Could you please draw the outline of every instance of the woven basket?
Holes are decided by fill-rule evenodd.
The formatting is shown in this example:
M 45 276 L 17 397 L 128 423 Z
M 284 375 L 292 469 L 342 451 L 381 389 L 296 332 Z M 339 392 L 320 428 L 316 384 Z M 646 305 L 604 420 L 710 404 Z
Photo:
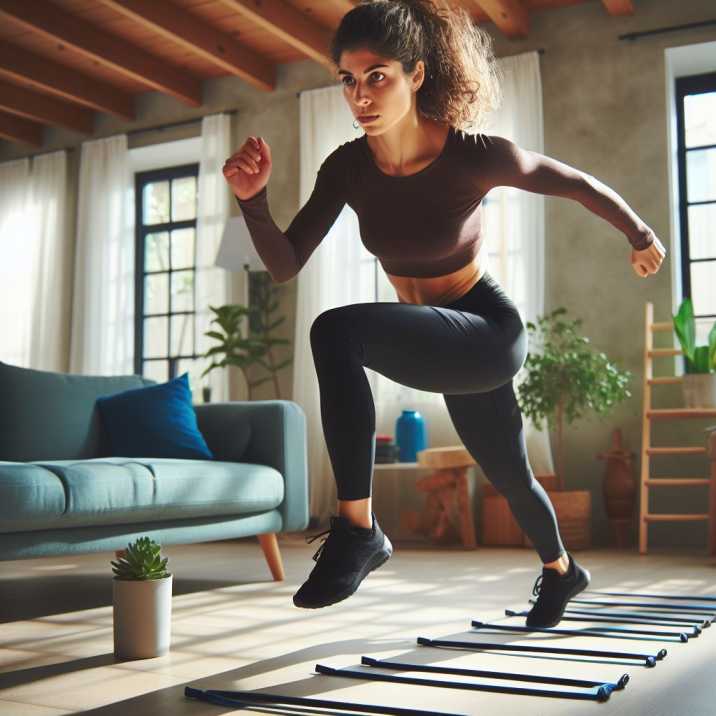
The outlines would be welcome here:
M 501 546 L 525 546 L 525 538 L 521 529 L 513 516 L 507 500 L 489 483 L 482 486 L 481 524 L 481 541 L 482 545 Z M 556 489 L 557 485 L 556 474 L 536 474 L 535 477 L 546 490 Z
M 591 531 L 591 492 L 586 490 L 576 490 L 554 491 L 548 490 L 548 495 L 554 507 L 563 543 L 566 549 L 573 550 L 588 549 L 592 546 Z M 531 541 L 525 534 L 524 539 L 525 546 L 529 547 L 533 546 Z

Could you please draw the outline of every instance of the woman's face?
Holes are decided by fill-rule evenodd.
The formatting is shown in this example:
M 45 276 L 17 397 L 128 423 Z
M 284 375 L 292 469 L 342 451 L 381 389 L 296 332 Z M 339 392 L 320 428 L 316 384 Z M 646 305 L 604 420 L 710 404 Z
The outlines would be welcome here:
M 376 54 L 366 48 L 342 52 L 338 70 L 338 76 L 344 86 L 344 95 L 351 110 L 367 134 L 379 134 L 400 122 L 414 110 L 416 92 L 423 80 L 424 63 L 419 61 L 413 74 L 407 76 L 399 62 Z M 366 122 L 360 122 L 360 116 L 377 115 L 377 118 Z

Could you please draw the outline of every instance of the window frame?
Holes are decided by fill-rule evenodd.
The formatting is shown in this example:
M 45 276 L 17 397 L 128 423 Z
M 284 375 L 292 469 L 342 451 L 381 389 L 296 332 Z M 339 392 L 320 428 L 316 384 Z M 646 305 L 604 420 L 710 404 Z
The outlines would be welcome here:
M 675 83 L 677 146 L 678 188 L 678 203 L 680 230 L 681 275 L 682 287 L 682 300 L 687 297 L 692 298 L 690 269 L 693 263 L 713 261 L 714 257 L 709 257 L 694 259 L 690 258 L 689 243 L 689 227 L 688 210 L 689 206 L 708 204 L 716 204 L 716 198 L 711 200 L 692 202 L 688 202 L 686 157 L 687 152 L 715 148 L 716 144 L 685 148 L 685 114 L 684 107 L 685 97 L 710 92 L 716 92 L 716 72 L 708 72 L 700 74 L 676 78 Z M 716 314 L 699 314 L 694 312 L 694 319 L 716 318 Z
M 135 172 L 135 331 L 134 370 L 136 374 L 144 376 L 143 369 L 146 362 L 168 362 L 168 380 L 175 379 L 177 361 L 182 359 L 193 360 L 204 357 L 196 352 L 196 336 L 194 331 L 192 337 L 192 354 L 172 356 L 171 320 L 173 316 L 190 315 L 196 320 L 196 250 L 198 214 L 199 170 L 199 162 L 192 163 L 157 169 Z M 195 176 L 197 189 L 197 216 L 193 219 L 177 221 L 171 221 L 172 196 L 171 188 L 169 194 L 169 211 L 170 221 L 164 223 L 147 225 L 143 224 L 144 208 L 144 186 L 160 181 L 180 179 Z M 193 286 L 193 311 L 172 311 L 171 296 L 171 287 L 172 273 L 189 270 L 185 267 L 174 271 L 171 265 L 171 232 L 178 229 L 194 228 L 194 259 L 191 268 L 194 277 Z M 166 355 L 159 358 L 145 359 L 143 355 L 144 343 L 144 318 L 166 316 L 168 321 L 166 341 Z M 146 276 L 153 274 L 166 274 L 168 278 L 168 309 L 166 313 L 146 314 L 144 301 L 145 297 L 144 289 Z M 146 243 L 146 235 L 165 232 L 169 235 L 169 264 L 167 271 L 147 271 L 145 263 Z

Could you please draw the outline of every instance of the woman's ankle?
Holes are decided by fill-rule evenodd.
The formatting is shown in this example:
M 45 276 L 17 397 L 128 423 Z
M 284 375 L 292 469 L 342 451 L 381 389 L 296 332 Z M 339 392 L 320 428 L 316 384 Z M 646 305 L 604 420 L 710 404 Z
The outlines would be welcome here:
M 355 518 L 352 516 L 343 514 L 342 516 L 348 520 L 352 526 L 370 529 L 373 527 L 372 516 L 366 520 L 365 517 Z
M 570 559 L 566 551 L 558 559 L 553 562 L 544 563 L 544 567 L 548 568 L 553 569 L 558 572 L 561 576 L 565 575 L 569 570 Z
M 338 500 L 338 514 L 346 519 L 352 524 L 356 526 L 371 529 L 373 524 L 372 519 L 372 499 L 370 497 L 357 500 Z

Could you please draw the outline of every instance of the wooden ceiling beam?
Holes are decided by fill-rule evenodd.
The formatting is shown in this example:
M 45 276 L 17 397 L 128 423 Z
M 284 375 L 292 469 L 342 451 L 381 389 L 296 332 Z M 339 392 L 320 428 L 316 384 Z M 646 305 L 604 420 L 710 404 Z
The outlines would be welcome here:
M 94 117 L 91 111 L 76 106 L 38 93 L 8 82 L 0 80 L 0 109 L 10 113 L 48 125 L 59 125 L 78 132 L 90 134 L 94 131 Z
M 527 9 L 521 0 L 471 0 L 472 3 L 481 9 L 505 36 L 511 39 L 525 39 L 528 35 L 529 17 Z
M 220 0 L 226 7 L 240 14 L 251 22 L 323 66 L 332 73 L 335 69 L 330 54 L 330 32 L 311 21 L 303 14 L 284 0 L 271 0 L 265 3 L 258 0 Z
M 24 142 L 32 145 L 36 147 L 41 147 L 43 143 L 43 129 L 41 125 L 21 118 L 15 115 L 0 111 L 0 136 L 12 142 Z
M 100 0 L 104 3 L 141 25 L 159 33 L 163 36 L 210 61 L 232 74 L 240 77 L 259 90 L 268 91 L 275 89 L 276 81 L 276 66 L 256 53 L 241 46 L 232 37 L 209 25 L 183 8 L 178 7 L 167 0 Z
M 98 27 L 83 20 L 78 16 L 60 10 L 57 5 L 47 0 L 0 0 L 0 18 L 20 25 L 36 33 L 69 46 L 79 53 L 113 69 L 116 73 L 131 78 L 156 90 L 168 94 L 193 107 L 202 106 L 201 81 L 185 72 L 172 68 L 167 62 L 150 54 L 118 37 L 105 33 Z
M 601 0 L 609 15 L 617 16 L 634 15 L 635 12 L 632 0 Z
M 49 92 L 62 98 L 102 112 L 106 112 L 125 120 L 134 121 L 136 118 L 132 96 L 114 86 L 110 86 L 78 72 L 74 69 L 60 64 L 46 57 L 40 57 L 18 46 L 13 46 L 0 41 L 0 76 L 28 83 L 39 90 Z

